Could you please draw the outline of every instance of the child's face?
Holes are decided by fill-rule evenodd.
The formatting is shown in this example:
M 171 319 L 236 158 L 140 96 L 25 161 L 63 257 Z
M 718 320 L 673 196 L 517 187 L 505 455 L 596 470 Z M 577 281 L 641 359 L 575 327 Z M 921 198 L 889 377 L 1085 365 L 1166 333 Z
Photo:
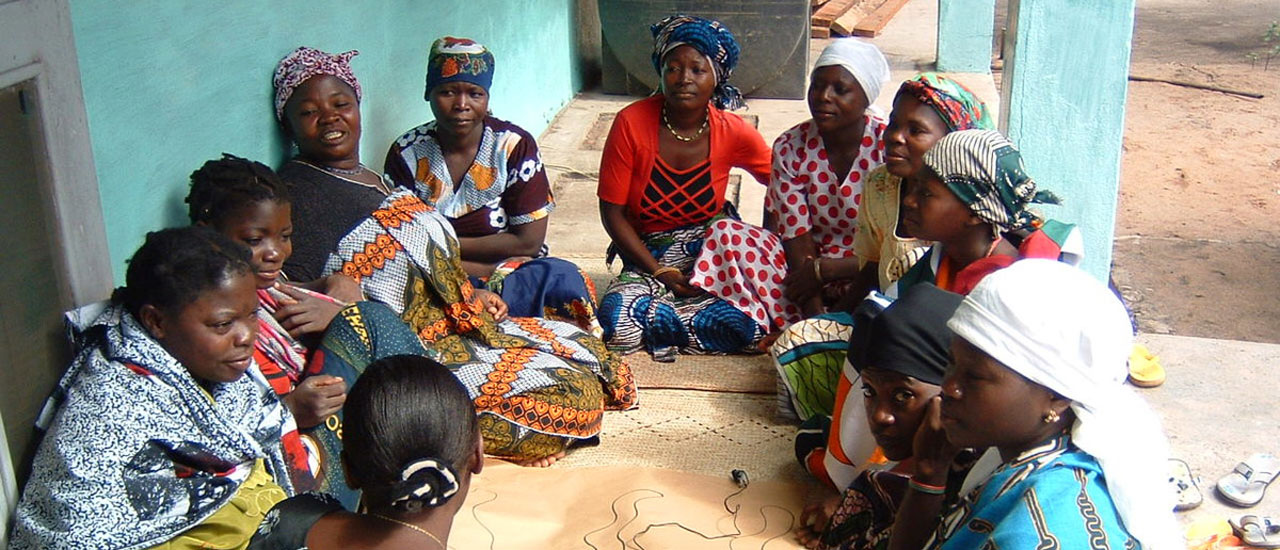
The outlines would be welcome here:
M 928 169 L 906 180 L 906 191 L 902 199 L 902 221 L 910 235 L 916 238 L 928 241 L 949 241 L 959 237 L 976 218 L 968 207 Z
M 939 387 L 887 369 L 868 367 L 861 370 L 862 386 L 867 419 L 876 442 L 890 460 L 900 461 L 912 457 L 914 439 L 930 400 L 938 395 Z
M 263 289 L 270 287 L 279 279 L 284 262 L 290 257 L 292 251 L 291 236 L 293 229 L 291 223 L 291 207 L 289 203 L 272 200 L 264 200 L 238 209 L 220 224 L 217 229 L 226 236 L 251 248 L 252 252 L 252 264 L 257 288 Z

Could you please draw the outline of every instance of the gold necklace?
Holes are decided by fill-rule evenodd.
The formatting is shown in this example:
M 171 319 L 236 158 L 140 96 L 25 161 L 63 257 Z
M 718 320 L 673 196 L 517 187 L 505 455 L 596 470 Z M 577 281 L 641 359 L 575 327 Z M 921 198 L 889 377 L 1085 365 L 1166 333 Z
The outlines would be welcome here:
M 707 115 L 698 131 L 691 137 L 686 137 L 679 134 L 669 122 L 665 105 L 662 107 L 662 119 L 664 124 L 671 134 L 678 140 L 684 142 L 691 142 L 699 138 L 707 128 L 709 123 L 709 109 L 708 107 Z
M 416 525 L 389 517 L 376 513 L 371 513 L 370 515 L 377 518 L 406 527 L 418 532 L 432 539 L 442 548 L 448 548 L 438 537 L 426 530 Z

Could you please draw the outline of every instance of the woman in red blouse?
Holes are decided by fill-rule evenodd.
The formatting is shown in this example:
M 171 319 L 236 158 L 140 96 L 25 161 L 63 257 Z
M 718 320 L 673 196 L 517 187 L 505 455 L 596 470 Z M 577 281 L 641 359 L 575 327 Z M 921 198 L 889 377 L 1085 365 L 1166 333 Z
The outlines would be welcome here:
M 651 27 L 656 41 L 652 60 L 661 77 L 661 93 L 629 105 L 618 114 L 605 145 L 598 191 L 603 225 L 611 238 L 610 257 L 622 255 L 623 271 L 606 292 L 599 311 L 606 343 L 613 349 L 628 353 L 647 348 L 658 361 L 673 361 L 676 353 L 725 353 L 751 350 L 765 333 L 763 327 L 737 307 L 692 285 L 689 280 L 711 222 L 738 216 L 724 198 L 730 167 L 746 168 L 761 183 L 769 181 L 770 151 L 758 132 L 739 117 L 724 110 L 743 106 L 740 91 L 726 83 L 738 59 L 738 46 L 730 31 L 719 22 L 676 14 Z M 755 228 L 756 236 L 746 233 L 740 238 L 762 238 L 766 233 Z

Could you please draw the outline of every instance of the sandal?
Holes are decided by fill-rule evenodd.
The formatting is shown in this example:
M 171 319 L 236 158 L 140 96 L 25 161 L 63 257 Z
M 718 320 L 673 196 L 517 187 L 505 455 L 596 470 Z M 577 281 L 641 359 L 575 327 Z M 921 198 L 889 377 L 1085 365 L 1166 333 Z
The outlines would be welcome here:
M 1159 362 L 1158 357 L 1153 354 L 1144 346 L 1140 344 L 1134 344 L 1128 362 L 1130 383 L 1137 387 L 1150 388 L 1159 386 L 1165 382 L 1166 374 L 1164 369 Z
M 1244 507 L 1256 505 L 1262 500 L 1267 487 L 1280 473 L 1280 458 L 1264 453 L 1259 453 L 1251 456 L 1236 466 L 1233 472 L 1219 479 L 1217 483 L 1217 489 L 1219 493 L 1228 503 Z
M 1199 480 L 1192 476 L 1189 465 L 1181 459 L 1171 458 L 1169 462 L 1170 471 L 1169 484 L 1174 491 L 1177 499 L 1174 511 L 1184 511 L 1196 508 L 1203 503 L 1203 497 L 1199 487 Z
M 1229 522 L 1234 532 L 1248 546 L 1259 548 L 1280 548 L 1280 524 L 1275 523 L 1268 517 L 1262 517 L 1254 515 L 1245 515 L 1239 518 L 1231 518 Z

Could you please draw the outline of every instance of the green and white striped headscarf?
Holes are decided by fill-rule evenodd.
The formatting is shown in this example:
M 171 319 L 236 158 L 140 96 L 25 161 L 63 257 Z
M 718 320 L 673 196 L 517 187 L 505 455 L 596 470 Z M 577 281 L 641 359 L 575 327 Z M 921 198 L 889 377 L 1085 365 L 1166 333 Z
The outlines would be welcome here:
M 1036 190 L 1036 183 L 1026 172 L 1021 155 L 1012 142 L 997 131 L 989 130 L 963 130 L 949 133 L 924 154 L 923 161 L 962 202 L 966 203 L 975 215 L 1003 231 L 1027 228 L 1037 224 L 1039 217 L 1027 208 L 1033 203 L 1060 204 L 1060 199 L 1050 192 Z

